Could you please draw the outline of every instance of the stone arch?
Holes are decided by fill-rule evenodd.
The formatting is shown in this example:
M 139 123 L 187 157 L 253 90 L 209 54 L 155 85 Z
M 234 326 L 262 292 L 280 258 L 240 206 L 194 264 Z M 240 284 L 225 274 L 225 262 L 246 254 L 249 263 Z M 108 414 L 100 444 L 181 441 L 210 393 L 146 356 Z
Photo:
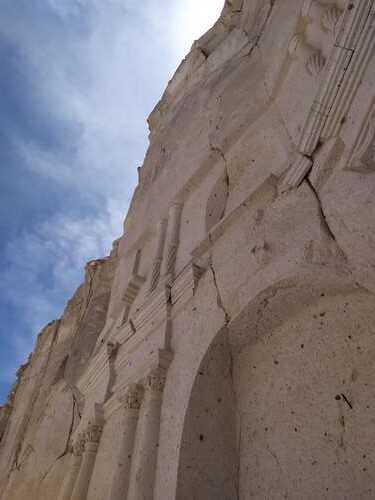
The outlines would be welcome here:
M 304 287 L 288 281 L 269 288 L 256 296 L 227 327 L 219 332 L 207 351 L 195 379 L 185 419 L 180 454 L 177 491 L 177 500 L 196 499 L 305 498 L 373 498 L 375 485 L 370 473 L 375 463 L 375 452 L 370 444 L 375 431 L 374 409 L 375 402 L 375 314 L 372 295 L 360 289 L 332 286 L 327 276 L 326 282 Z M 224 406 L 218 403 L 219 394 L 226 394 Z
M 236 409 L 231 370 L 231 360 L 227 329 L 223 328 L 217 335 L 208 349 L 200 366 L 192 389 L 187 412 L 185 416 L 178 473 L 177 500 L 216 500 L 220 499 L 233 500 L 238 498 L 238 463 L 235 407 Z

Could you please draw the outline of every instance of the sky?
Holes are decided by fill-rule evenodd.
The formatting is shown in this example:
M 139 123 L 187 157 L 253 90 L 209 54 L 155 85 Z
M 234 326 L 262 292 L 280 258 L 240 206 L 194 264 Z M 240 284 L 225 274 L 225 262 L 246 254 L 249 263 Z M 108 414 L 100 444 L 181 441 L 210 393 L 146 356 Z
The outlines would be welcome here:
M 211 27 L 220 14 L 225 0 L 0 0 L 0 7 L 0 273 L 0 403 L 5 400 L 18 368 L 32 350 L 36 335 L 46 323 L 61 316 L 66 303 L 82 280 L 85 262 L 108 254 L 113 240 L 121 235 L 123 221 L 137 180 L 137 167 L 141 165 L 148 145 L 147 117 L 159 100 L 169 80 L 194 41 Z

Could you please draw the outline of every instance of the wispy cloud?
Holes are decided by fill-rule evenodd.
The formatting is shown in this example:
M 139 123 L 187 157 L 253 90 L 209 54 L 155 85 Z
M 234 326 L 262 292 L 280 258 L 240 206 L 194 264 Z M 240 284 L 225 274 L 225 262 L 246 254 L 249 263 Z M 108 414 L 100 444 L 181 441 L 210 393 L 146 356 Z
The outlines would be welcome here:
M 0 382 L 9 381 L 12 372 L 30 350 L 36 333 L 47 322 L 60 315 L 63 305 L 81 280 L 84 262 L 108 254 L 113 239 L 120 235 L 124 218 L 136 180 L 136 167 L 142 163 L 148 140 L 147 117 L 156 103 L 173 72 L 193 41 L 212 23 L 219 13 L 224 0 L 184 0 L 34 0 L 3 0 L 0 21 L 0 155 L 0 188 L 5 192 L 1 202 L 0 236 L 3 243 L 0 253 L 3 265 L 0 271 L 0 312 L 4 314 L 2 339 L 0 343 Z

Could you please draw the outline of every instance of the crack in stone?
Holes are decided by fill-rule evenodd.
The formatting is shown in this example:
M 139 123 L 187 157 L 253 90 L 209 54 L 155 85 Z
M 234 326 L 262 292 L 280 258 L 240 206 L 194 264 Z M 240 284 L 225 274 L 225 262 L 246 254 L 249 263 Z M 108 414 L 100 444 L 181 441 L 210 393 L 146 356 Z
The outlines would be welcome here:
M 317 192 L 307 175 L 304 180 L 311 190 L 318 204 L 320 217 L 323 226 L 328 234 L 335 242 L 337 244 L 337 240 L 333 232 L 333 231 L 328 223 L 327 218 L 323 209 L 321 201 L 319 196 Z
M 216 289 L 217 295 L 217 304 L 220 309 L 224 312 L 225 318 L 225 325 L 229 324 L 231 318 L 228 312 L 223 303 L 220 291 L 218 286 L 216 274 L 213 265 L 212 258 L 212 254 L 210 254 L 209 258 L 209 262 L 208 264 L 213 276 L 214 285 Z M 212 244 L 211 238 L 210 234 L 209 237 L 211 244 Z

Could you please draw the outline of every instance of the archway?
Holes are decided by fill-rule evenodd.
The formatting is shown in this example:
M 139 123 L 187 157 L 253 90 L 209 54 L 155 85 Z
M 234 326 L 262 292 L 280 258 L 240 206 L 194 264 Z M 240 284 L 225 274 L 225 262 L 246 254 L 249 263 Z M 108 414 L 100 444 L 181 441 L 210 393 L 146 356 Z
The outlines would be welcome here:
M 178 473 L 178 485 L 176 499 L 181 500 L 234 500 L 238 498 L 238 443 L 236 427 L 235 398 L 232 380 L 232 363 L 228 339 L 227 330 L 225 329 L 218 334 L 208 350 L 200 366 L 192 391 L 187 412 L 185 418 L 181 447 L 181 452 Z
M 372 475 L 375 463 L 375 452 L 371 444 L 375 430 L 375 313 L 373 296 L 361 290 L 330 293 L 316 289 L 305 294 L 295 287 L 269 296 L 251 304 L 225 329 L 219 332 L 205 356 L 194 383 L 185 420 L 180 456 L 177 495 L 178 500 L 281 498 L 297 499 L 304 498 L 374 498 L 375 480 Z

